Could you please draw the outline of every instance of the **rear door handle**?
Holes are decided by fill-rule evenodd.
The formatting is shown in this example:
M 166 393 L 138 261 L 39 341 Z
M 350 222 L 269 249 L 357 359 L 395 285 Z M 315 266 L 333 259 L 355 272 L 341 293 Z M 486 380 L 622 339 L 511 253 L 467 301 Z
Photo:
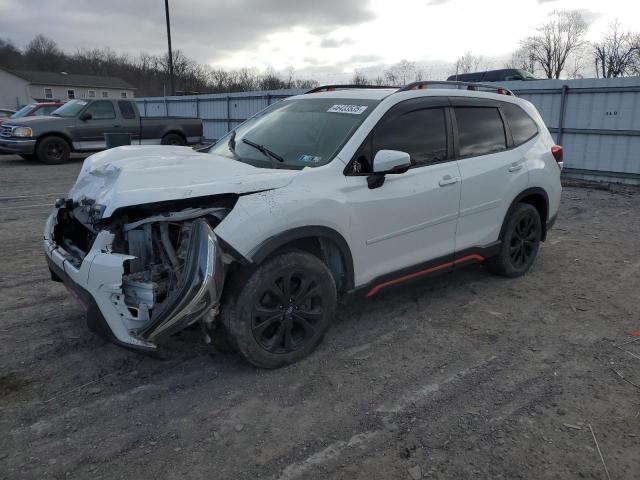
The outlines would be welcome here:
M 113 127 L 116 128 L 120 128 L 121 125 L 117 124 L 114 124 Z
M 449 175 L 444 176 L 439 182 L 439 186 L 443 187 L 445 186 L 454 184 L 459 182 L 460 178 L 452 177 Z
M 523 166 L 522 164 L 513 164 L 509 167 L 508 171 L 511 172 L 515 172 L 520 170 L 524 167 Z

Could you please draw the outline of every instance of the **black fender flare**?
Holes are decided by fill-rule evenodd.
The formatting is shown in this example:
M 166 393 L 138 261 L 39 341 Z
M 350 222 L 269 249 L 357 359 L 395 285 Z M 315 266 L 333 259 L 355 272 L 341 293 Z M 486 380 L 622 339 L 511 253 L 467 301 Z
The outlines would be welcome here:
M 498 239 L 502 240 L 507 223 L 507 221 L 515 208 L 521 201 L 523 199 L 532 195 L 539 195 L 544 199 L 546 212 L 548 217 L 549 207 L 549 200 L 547 192 L 542 187 L 530 187 L 518 194 L 511 203 L 503 220 L 503 221 Z M 541 218 L 542 228 L 542 241 L 546 240 L 548 218 L 543 218 Z
M 354 288 L 354 268 L 352 255 L 348 244 L 343 236 L 338 232 L 330 227 L 322 226 L 305 226 L 287 230 L 269 238 L 261 243 L 249 255 L 251 263 L 260 264 L 271 254 L 287 244 L 297 240 L 306 239 L 326 239 L 334 243 L 338 248 L 344 263 L 344 271 L 345 289 L 350 290 Z

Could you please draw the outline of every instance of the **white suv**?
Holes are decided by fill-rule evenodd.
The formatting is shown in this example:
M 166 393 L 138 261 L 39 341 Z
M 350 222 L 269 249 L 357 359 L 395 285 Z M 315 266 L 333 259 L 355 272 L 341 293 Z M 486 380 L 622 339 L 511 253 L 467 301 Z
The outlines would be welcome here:
M 120 147 L 87 157 L 68 198 L 58 200 L 44 231 L 44 246 L 53 280 L 62 280 L 86 309 L 89 328 L 108 340 L 133 350 L 154 352 L 166 337 L 195 323 L 201 323 L 206 341 L 223 338 L 251 363 L 261 367 L 279 367 L 306 356 L 320 343 L 332 320 L 340 296 L 361 291 L 368 297 L 402 282 L 453 269 L 474 262 L 485 262 L 494 272 L 514 278 L 528 271 L 560 207 L 562 148 L 555 145 L 535 107 L 500 87 L 454 82 L 420 82 L 403 88 L 323 87 L 269 106 L 225 136 L 206 152 L 170 146 Z

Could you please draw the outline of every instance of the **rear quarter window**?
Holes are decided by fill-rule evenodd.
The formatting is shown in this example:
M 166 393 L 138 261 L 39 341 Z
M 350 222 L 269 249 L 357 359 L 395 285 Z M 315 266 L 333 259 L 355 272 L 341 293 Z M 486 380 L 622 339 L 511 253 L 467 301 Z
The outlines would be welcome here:
M 514 104 L 504 104 L 501 108 L 512 134 L 514 146 L 518 146 L 526 142 L 538 134 L 538 127 L 534 120 L 520 107 Z

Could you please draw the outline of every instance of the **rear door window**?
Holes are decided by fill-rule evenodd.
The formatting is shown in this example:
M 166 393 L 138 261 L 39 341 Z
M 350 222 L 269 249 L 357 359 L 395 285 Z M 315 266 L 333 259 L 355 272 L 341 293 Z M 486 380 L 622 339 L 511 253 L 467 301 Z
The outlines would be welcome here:
M 447 143 L 446 122 L 443 108 L 429 108 L 408 112 L 396 117 L 392 117 L 382 123 L 376 130 L 373 137 L 373 150 L 374 154 L 380 150 L 397 150 L 409 153 L 413 166 L 423 166 L 447 160 Z
M 95 101 L 87 108 L 86 113 L 90 113 L 93 120 L 103 120 L 116 119 L 114 107 L 110 101 Z
M 514 142 L 514 146 L 518 146 L 533 138 L 538 132 L 538 127 L 534 120 L 520 107 L 514 104 L 504 104 L 501 108 L 510 129 Z
M 121 113 L 122 117 L 126 119 L 135 119 L 136 117 L 134 108 L 130 101 L 118 101 L 119 108 Z
M 459 157 L 466 157 L 479 156 L 503 151 L 507 149 L 505 130 L 498 108 L 490 107 L 454 107 L 458 131 Z

